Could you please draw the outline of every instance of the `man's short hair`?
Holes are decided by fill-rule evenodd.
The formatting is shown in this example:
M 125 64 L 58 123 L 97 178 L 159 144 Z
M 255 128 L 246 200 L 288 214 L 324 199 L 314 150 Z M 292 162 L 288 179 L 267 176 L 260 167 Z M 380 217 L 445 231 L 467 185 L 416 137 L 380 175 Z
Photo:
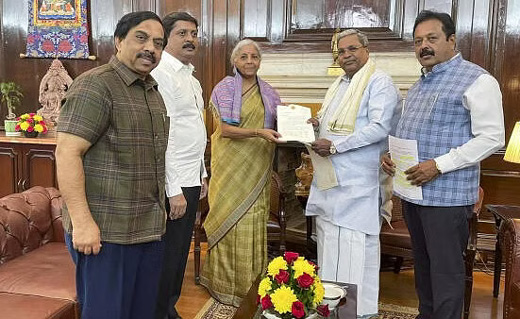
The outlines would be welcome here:
M 114 33 L 114 38 L 121 39 L 125 39 L 129 31 L 134 27 L 147 20 L 155 20 L 162 24 L 162 22 L 159 16 L 153 12 L 149 11 L 140 11 L 136 12 L 132 12 L 125 15 L 119 20 L 116 26 Z M 167 37 L 163 26 L 164 37 L 163 48 L 166 46 L 168 37 Z
M 186 12 L 173 12 L 163 17 L 162 23 L 165 31 L 165 37 L 169 38 L 171 32 L 174 28 L 177 21 L 185 21 L 194 23 L 197 28 L 198 28 L 198 23 L 197 19 L 193 17 L 193 16 Z
M 357 35 L 358 39 L 362 46 L 368 46 L 369 43 L 368 38 L 364 33 L 357 29 L 346 29 L 338 34 L 338 40 L 337 38 L 338 43 L 343 38 L 347 36 L 354 35 L 354 34 Z
M 240 51 L 244 46 L 252 44 L 256 49 L 258 53 L 260 59 L 261 59 L 262 53 L 260 48 L 258 44 L 254 40 L 248 39 L 243 39 L 236 44 L 232 51 L 230 59 L 231 65 L 234 65 L 234 61 L 237 57 Z
M 423 22 L 430 20 L 439 20 L 442 24 L 442 29 L 446 36 L 447 41 L 451 35 L 455 34 L 456 31 L 454 22 L 449 14 L 445 13 L 432 11 L 428 10 L 424 10 L 420 12 L 415 21 L 413 29 L 413 36 L 415 36 L 415 32 L 417 25 Z

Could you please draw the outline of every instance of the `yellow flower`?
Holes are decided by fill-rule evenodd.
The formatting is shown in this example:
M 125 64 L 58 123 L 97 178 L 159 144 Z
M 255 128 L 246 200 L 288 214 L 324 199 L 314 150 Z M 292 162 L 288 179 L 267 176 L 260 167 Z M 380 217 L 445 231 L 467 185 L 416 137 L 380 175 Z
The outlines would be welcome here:
M 39 121 L 43 121 L 43 117 L 39 115 L 35 115 L 34 118 L 34 120 Z
M 29 114 L 26 113 L 26 114 L 21 115 L 20 118 L 23 119 L 28 119 L 30 117 Z
M 269 277 L 265 277 L 259 284 L 258 293 L 262 298 L 272 289 L 272 282 Z
M 314 306 L 315 306 L 319 305 L 322 301 L 325 293 L 324 288 L 320 279 L 317 275 L 315 278 L 314 287 L 314 301 L 313 299 Z
M 20 126 L 21 130 L 26 131 L 27 129 L 30 125 L 30 124 L 26 122 L 22 122 L 21 124 L 20 122 Z
M 315 276 L 315 269 L 313 265 L 312 265 L 302 257 L 299 257 L 294 263 L 293 268 L 295 272 L 294 273 L 294 278 L 298 278 L 299 277 L 304 273 L 306 273 L 313 277 Z
M 287 262 L 285 261 L 283 257 L 280 256 L 275 258 L 269 263 L 268 268 L 268 274 L 273 277 L 277 275 L 278 274 L 280 269 L 287 270 L 288 268 Z
M 34 130 L 40 133 L 43 132 L 43 126 L 41 124 L 37 124 L 34 126 Z
M 294 302 L 298 300 L 296 296 L 291 288 L 284 285 L 273 292 L 270 296 L 274 307 L 276 311 L 280 314 L 287 313 L 291 313 L 293 301 Z

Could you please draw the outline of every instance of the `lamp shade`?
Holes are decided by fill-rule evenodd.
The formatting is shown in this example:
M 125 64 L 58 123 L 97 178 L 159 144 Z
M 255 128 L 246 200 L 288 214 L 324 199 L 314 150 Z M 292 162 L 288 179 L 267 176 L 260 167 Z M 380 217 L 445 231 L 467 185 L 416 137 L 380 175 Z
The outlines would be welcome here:
M 516 122 L 505 153 L 504 160 L 509 162 L 520 163 L 520 122 Z

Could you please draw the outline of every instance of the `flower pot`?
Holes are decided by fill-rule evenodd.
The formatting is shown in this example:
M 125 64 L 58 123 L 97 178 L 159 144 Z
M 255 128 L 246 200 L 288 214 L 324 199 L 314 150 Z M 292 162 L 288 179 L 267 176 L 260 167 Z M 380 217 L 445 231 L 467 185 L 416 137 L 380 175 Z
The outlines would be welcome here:
M 4 126 L 6 134 L 6 136 L 19 136 L 21 135 L 19 131 L 18 133 L 15 129 L 17 122 L 16 120 L 4 120 Z
M 36 138 L 38 136 L 39 132 L 35 131 L 27 132 L 29 131 L 24 131 L 24 136 L 28 138 Z

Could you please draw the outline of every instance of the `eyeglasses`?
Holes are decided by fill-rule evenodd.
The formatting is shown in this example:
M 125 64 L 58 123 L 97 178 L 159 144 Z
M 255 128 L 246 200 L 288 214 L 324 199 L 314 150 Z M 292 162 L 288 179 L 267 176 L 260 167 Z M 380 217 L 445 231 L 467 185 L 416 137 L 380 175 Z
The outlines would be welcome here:
M 351 53 L 349 54 L 353 54 L 355 53 L 360 49 L 365 47 L 367 46 L 350 46 L 345 49 L 341 48 L 338 50 L 338 54 L 340 55 L 344 55 L 347 52 Z

